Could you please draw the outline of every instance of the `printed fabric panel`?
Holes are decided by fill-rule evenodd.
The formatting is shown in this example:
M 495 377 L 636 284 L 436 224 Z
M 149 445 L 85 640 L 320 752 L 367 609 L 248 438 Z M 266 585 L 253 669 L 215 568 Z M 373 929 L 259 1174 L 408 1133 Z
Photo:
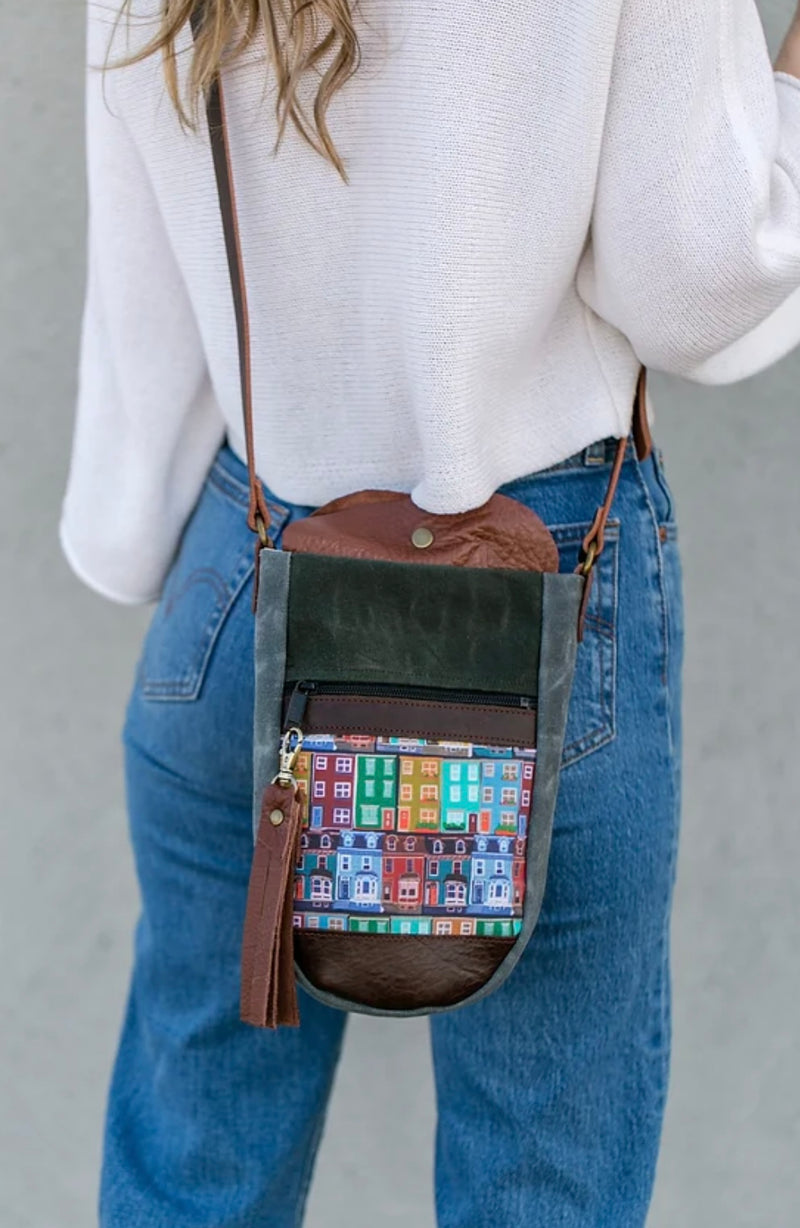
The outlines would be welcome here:
M 294 879 L 294 927 L 305 930 L 514 938 L 521 929 L 526 879 L 526 851 L 536 759 L 535 748 L 483 746 L 471 743 L 386 736 L 307 733 L 294 772 L 304 796 L 300 855 Z

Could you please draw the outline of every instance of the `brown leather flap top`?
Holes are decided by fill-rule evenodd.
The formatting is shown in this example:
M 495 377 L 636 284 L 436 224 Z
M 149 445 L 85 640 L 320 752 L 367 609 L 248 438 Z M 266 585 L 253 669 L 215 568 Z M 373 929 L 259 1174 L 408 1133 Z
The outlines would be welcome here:
M 414 504 L 409 495 L 391 491 L 365 490 L 331 501 L 304 518 L 291 522 L 283 532 L 283 549 L 297 552 L 413 563 L 453 564 L 463 566 L 557 572 L 559 567 L 558 549 L 552 536 L 543 521 L 525 503 L 496 493 L 483 506 L 463 513 L 443 515 L 426 512 Z

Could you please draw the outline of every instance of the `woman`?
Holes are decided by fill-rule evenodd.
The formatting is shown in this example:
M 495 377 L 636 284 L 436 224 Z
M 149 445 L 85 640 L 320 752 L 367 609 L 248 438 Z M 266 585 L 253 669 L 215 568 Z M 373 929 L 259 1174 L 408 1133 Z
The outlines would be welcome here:
M 594 0 L 567 8 L 538 0 L 491 10 L 473 0 L 454 6 L 311 0 L 289 28 L 277 0 L 209 0 L 195 48 L 189 25 L 197 0 L 140 0 L 117 15 L 113 1 L 89 4 L 88 63 L 123 65 L 87 76 L 89 271 L 82 337 L 78 418 L 60 538 L 76 573 L 118 602 L 157 602 L 124 723 L 128 804 L 142 902 L 130 996 L 110 1091 L 100 1204 L 105 1228 L 285 1228 L 299 1224 L 347 1016 L 304 997 L 301 1029 L 264 1033 L 238 1022 L 239 948 L 251 851 L 252 569 L 234 319 L 207 130 L 190 109 L 229 49 L 223 80 L 251 321 L 256 452 L 277 545 L 286 524 L 331 498 L 368 486 L 405 490 L 429 512 L 463 512 L 499 489 L 535 508 L 551 527 L 568 571 L 607 483 L 615 437 L 628 433 L 640 362 L 705 384 L 736 381 L 772 363 L 800 341 L 800 12 L 772 71 L 754 1 Z M 642 1226 L 650 1199 L 667 1086 L 670 1034 L 668 938 L 679 812 L 682 613 L 674 508 L 659 452 L 629 447 L 578 657 L 545 901 L 535 935 L 505 986 L 479 1003 L 431 1021 L 439 1113 L 435 1193 L 440 1228 Z

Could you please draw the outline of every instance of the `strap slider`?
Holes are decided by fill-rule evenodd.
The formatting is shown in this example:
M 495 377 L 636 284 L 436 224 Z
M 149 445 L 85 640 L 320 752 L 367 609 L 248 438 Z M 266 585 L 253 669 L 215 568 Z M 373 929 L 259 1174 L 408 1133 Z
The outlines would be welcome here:
M 592 540 L 586 548 L 584 556 L 579 563 L 578 570 L 581 575 L 587 578 L 593 567 L 600 550 L 597 540 Z
M 256 510 L 253 517 L 256 531 L 257 532 L 262 546 L 267 548 L 270 544 L 268 526 L 263 517 L 260 511 Z

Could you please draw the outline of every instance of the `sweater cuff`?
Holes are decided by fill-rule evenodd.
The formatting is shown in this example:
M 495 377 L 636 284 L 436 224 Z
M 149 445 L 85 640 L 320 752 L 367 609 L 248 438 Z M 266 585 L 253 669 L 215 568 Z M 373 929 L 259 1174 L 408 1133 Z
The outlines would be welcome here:
M 123 592 L 109 586 L 88 568 L 80 558 L 67 532 L 63 517 L 59 524 L 58 536 L 62 552 L 70 568 L 79 580 L 99 595 L 118 604 L 137 606 L 154 603 L 160 598 L 160 591 L 145 593 Z
M 721 385 L 738 382 L 762 372 L 789 354 L 800 342 L 800 287 L 770 315 L 757 326 L 724 350 L 706 360 L 687 374 L 687 378 L 700 384 Z

